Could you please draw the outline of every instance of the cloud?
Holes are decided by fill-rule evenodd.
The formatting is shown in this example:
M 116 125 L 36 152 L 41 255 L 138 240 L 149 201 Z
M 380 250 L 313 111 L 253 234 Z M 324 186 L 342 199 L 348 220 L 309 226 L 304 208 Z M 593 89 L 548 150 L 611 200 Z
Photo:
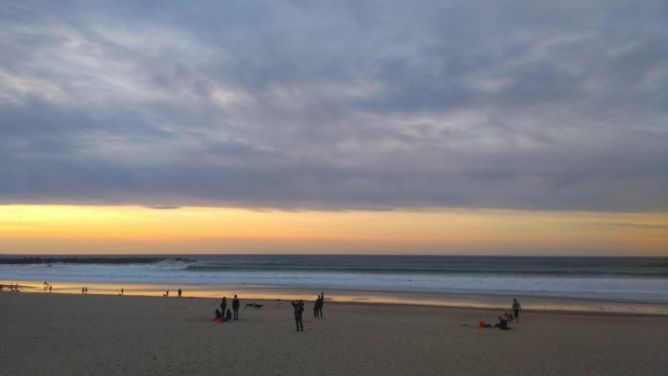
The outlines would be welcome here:
M 631 6 L 615 1 L 543 4 L 517 0 L 506 2 L 445 3 L 432 2 L 385 4 L 342 1 L 330 4 L 274 3 L 173 3 L 156 6 L 149 2 L 8 2 L 0 11 L 0 175 L 0 203 L 129 203 L 153 207 L 195 205 L 321 209 L 451 207 L 619 211 L 668 211 L 668 128 L 668 33 L 663 25 L 666 5 L 657 0 Z

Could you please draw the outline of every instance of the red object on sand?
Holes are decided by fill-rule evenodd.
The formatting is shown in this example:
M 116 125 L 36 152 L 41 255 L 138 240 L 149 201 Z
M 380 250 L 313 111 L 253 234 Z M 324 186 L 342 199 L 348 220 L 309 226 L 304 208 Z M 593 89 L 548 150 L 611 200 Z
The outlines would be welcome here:
M 485 322 L 481 320 L 479 322 L 479 328 L 485 328 L 486 326 Z

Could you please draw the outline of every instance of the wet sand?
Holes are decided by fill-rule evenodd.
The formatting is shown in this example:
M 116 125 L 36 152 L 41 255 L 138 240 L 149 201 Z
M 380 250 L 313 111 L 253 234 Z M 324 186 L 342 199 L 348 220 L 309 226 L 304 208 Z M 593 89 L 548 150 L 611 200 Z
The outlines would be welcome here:
M 231 375 L 477 375 L 499 374 L 594 375 L 666 375 L 668 371 L 668 317 L 654 316 L 529 312 L 509 331 L 477 328 L 478 320 L 494 321 L 499 311 L 399 305 L 325 303 L 323 319 L 312 319 L 312 303 L 307 302 L 303 333 L 295 332 L 290 302 L 265 301 L 262 310 L 242 309 L 240 321 L 218 324 L 210 321 L 219 300 L 94 295 L 34 294 L 2 292 L 0 296 L 0 375 Z

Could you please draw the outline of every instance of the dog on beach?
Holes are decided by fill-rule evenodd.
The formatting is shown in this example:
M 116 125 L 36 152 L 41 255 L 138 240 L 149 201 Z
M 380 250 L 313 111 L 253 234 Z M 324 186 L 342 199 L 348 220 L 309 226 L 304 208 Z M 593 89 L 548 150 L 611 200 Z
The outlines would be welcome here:
M 254 303 L 249 303 L 245 305 L 245 309 L 249 308 L 249 307 L 253 308 L 258 309 L 262 308 L 263 305 L 262 304 Z

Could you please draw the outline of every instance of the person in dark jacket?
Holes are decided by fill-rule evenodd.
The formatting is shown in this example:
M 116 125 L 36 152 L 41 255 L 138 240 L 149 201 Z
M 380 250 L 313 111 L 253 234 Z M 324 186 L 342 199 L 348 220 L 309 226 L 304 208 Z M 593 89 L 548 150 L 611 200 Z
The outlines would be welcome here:
M 291 304 L 293 306 L 294 312 L 294 316 L 297 329 L 297 331 L 303 331 L 303 327 L 302 316 L 304 309 L 304 304 L 303 300 L 300 300 L 296 301 L 292 301 Z
M 238 320 L 239 314 L 240 301 L 239 300 L 236 294 L 234 297 L 232 304 L 233 314 L 233 320 Z
M 223 297 L 221 301 L 220 308 L 221 306 L 221 311 L 223 314 L 224 315 L 226 311 L 227 303 L 226 297 Z
M 324 292 L 321 292 L 321 294 L 319 297 L 318 314 L 319 317 L 323 317 L 323 311 L 322 311 L 324 304 Z

